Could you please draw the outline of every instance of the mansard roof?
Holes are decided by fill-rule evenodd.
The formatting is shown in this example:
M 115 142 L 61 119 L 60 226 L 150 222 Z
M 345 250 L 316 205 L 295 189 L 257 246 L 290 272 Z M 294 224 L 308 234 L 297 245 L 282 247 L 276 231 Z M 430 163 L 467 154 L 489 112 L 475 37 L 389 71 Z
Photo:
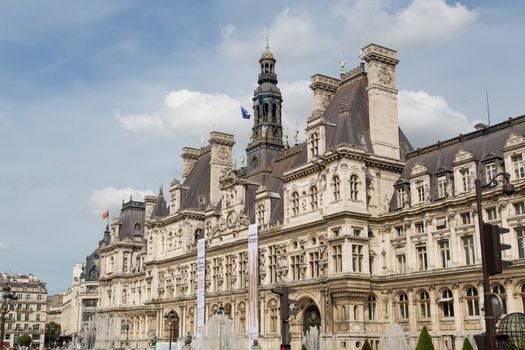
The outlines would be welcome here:
M 204 209 L 199 202 L 199 197 L 205 199 L 206 205 L 210 203 L 210 169 L 211 153 L 207 152 L 200 156 L 193 167 L 191 171 L 183 183 L 181 197 L 181 209 L 187 209 L 191 208 L 200 209 Z
M 503 156 L 505 143 L 511 134 L 521 135 L 525 135 L 525 115 L 518 117 L 509 119 L 509 120 L 463 135 L 419 149 L 408 154 L 408 158 L 406 164 L 400 178 L 409 179 L 412 167 L 417 163 L 422 164 L 427 168 L 429 173 L 433 174 L 445 169 L 452 170 L 455 157 L 460 150 L 471 153 L 475 161 L 480 161 L 485 159 Z
M 100 259 L 99 250 L 97 247 L 90 255 L 86 257 L 86 262 L 81 275 L 81 278 L 87 281 L 98 281 L 100 274 Z
M 162 187 L 161 187 L 159 192 L 159 196 L 158 196 L 154 207 L 151 214 L 151 218 L 161 218 L 165 217 L 169 215 L 169 210 L 167 207 L 165 199 L 164 199 Z
M 119 219 L 120 223 L 118 240 L 129 239 L 133 239 L 134 236 L 143 236 L 144 232 L 144 221 L 145 203 L 137 201 L 130 200 L 129 202 L 123 204 L 123 205 Z

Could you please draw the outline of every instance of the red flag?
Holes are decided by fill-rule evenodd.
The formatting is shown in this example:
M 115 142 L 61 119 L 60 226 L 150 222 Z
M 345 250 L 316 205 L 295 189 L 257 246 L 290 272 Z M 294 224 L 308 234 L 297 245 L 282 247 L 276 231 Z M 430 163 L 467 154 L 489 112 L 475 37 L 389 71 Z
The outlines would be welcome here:
M 107 219 L 109 216 L 109 209 L 103 213 L 102 216 L 103 219 Z

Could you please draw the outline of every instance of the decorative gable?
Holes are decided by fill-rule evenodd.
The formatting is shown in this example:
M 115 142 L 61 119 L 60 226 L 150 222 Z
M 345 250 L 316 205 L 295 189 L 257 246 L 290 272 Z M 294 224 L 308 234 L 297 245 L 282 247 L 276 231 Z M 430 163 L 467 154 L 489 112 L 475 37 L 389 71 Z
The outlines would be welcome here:
M 505 151 L 516 148 L 521 146 L 525 146 L 525 137 L 518 135 L 512 132 L 506 140 L 504 145 L 504 149 Z
M 453 164 L 456 165 L 457 165 L 472 161 L 474 160 L 472 153 L 463 149 L 460 149 L 455 156 Z
M 411 172 L 411 177 L 413 177 L 423 175 L 428 173 L 428 170 L 426 166 L 420 163 L 417 163 L 412 167 Z

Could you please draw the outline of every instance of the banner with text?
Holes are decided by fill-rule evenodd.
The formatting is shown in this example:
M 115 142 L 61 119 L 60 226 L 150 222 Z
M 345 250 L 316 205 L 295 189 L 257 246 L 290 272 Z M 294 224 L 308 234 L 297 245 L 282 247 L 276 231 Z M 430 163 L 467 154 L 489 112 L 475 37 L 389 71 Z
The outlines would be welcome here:
M 250 343 L 250 349 L 254 340 L 258 340 L 259 331 L 258 318 L 258 224 L 253 224 L 249 226 L 248 239 L 248 279 L 249 297 L 248 320 L 248 327 Z
M 198 240 L 197 245 L 197 338 L 197 349 L 201 350 L 204 336 L 205 328 L 204 320 L 205 312 L 205 238 L 203 238 Z

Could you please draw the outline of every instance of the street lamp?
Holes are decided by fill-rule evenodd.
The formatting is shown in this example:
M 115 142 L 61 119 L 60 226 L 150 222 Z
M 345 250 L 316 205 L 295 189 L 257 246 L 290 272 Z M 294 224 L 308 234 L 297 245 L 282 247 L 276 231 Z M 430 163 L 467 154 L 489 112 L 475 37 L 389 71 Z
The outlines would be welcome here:
M 164 317 L 165 321 L 170 323 L 170 328 L 169 346 L 169 350 L 171 350 L 172 337 L 173 333 L 173 325 L 179 321 L 179 318 L 177 314 L 174 310 L 170 310 Z
M 14 309 L 14 304 L 17 299 L 17 297 L 11 290 L 10 286 L 8 285 L 2 288 L 2 301 L 0 313 L 0 350 L 3 350 L 4 335 L 4 331 L 6 314 L 10 311 Z
M 475 180 L 476 200 L 478 216 L 478 222 L 482 255 L 483 284 L 484 294 L 484 301 L 483 299 L 485 326 L 486 332 L 484 337 L 477 338 L 485 341 L 477 346 L 483 345 L 483 349 L 494 350 L 495 328 L 494 313 L 493 311 L 489 277 L 487 251 L 489 242 L 485 240 L 486 236 L 483 231 L 484 225 L 481 201 L 482 201 L 482 190 L 490 187 L 494 187 L 494 180 L 501 175 L 504 179 L 504 182 L 502 190 L 505 195 L 509 196 L 513 194 L 515 190 L 513 185 L 509 182 L 510 176 L 507 172 L 501 172 L 497 174 L 484 185 L 482 185 L 479 176 Z

